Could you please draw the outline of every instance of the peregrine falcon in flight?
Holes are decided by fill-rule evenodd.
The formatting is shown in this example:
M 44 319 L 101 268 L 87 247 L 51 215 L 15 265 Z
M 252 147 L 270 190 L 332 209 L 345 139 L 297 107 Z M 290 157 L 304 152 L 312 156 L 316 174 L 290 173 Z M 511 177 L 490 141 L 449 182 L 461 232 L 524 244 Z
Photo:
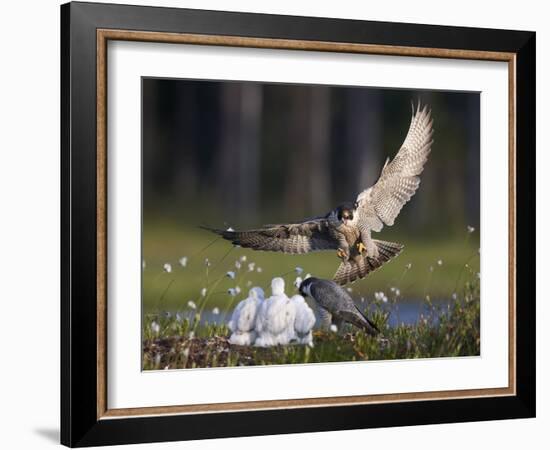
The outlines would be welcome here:
M 391 226 L 404 205 L 412 198 L 420 183 L 420 176 L 431 150 L 433 130 L 430 110 L 427 106 L 421 107 L 420 102 L 416 109 L 413 107 L 409 130 L 403 143 L 393 160 L 387 159 L 375 184 L 359 194 L 354 202 L 346 202 L 324 215 L 296 223 L 268 225 L 255 229 L 236 231 L 205 228 L 220 235 L 235 245 L 256 250 L 277 251 L 292 254 L 300 254 L 323 250 L 336 250 L 341 262 L 334 276 L 334 281 L 342 285 L 362 278 L 400 253 L 403 248 L 402 244 L 378 240 L 371 238 L 371 232 L 380 232 L 384 225 Z
M 355 326 L 363 330 L 370 335 L 376 335 L 380 332 L 376 325 L 365 316 L 358 308 L 346 290 L 342 287 L 333 281 L 309 277 L 302 282 L 299 287 L 300 294 L 304 296 L 309 296 L 314 299 L 319 308 L 322 324 L 325 327 L 331 324 L 335 324 L 340 330 L 344 322 L 350 323 Z

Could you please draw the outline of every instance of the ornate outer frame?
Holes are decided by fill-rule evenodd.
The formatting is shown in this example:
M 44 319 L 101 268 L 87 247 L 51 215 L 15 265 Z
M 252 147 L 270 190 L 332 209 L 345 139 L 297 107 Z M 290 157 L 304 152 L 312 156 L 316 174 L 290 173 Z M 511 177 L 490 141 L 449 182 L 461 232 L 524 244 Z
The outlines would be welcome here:
M 535 33 L 528 32 L 237 13 L 85 3 L 71 3 L 61 6 L 61 105 L 62 297 L 61 326 L 62 349 L 61 372 L 61 442 L 70 446 L 83 446 L 315 431 L 528 417 L 535 416 L 535 282 L 534 277 L 535 249 Z M 108 409 L 106 401 L 106 138 L 106 44 L 109 39 L 270 48 L 507 61 L 509 66 L 510 107 L 509 114 L 509 236 L 510 274 L 509 297 L 509 384 L 508 388 L 255 402 L 192 406 L 180 405 L 158 408 Z M 517 292 L 522 294 L 516 303 Z

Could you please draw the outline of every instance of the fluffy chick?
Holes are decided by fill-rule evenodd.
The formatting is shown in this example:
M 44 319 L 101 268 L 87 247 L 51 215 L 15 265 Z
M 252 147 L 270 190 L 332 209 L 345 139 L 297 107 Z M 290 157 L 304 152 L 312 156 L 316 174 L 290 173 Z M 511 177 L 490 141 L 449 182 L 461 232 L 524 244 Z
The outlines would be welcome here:
M 315 324 L 316 319 L 313 311 L 309 306 L 301 295 L 295 295 L 290 299 L 295 308 L 294 331 L 294 338 L 298 344 L 303 344 L 310 345 L 313 343 L 312 330 Z
M 255 342 L 257 335 L 256 331 L 254 330 L 257 314 L 264 300 L 264 293 L 262 289 L 258 287 L 254 287 L 249 292 L 249 296 L 238 304 L 234 310 L 228 326 L 232 332 L 228 342 L 233 345 L 249 346 Z
M 283 278 L 274 278 L 271 285 L 272 291 L 272 296 L 265 300 L 262 304 L 257 314 L 255 330 L 259 334 L 254 344 L 257 346 L 266 347 L 278 345 L 287 345 L 294 337 L 295 306 L 286 295 L 284 291 L 285 285 Z

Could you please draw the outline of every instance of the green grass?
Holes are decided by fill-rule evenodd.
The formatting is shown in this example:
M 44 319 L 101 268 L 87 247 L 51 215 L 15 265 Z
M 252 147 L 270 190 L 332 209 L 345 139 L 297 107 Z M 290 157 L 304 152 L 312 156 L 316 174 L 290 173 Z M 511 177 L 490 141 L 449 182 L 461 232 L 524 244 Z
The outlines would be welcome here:
M 388 321 L 398 304 L 395 296 L 389 300 L 389 309 L 378 300 L 369 301 L 368 313 L 381 331 L 381 337 L 370 337 L 351 327 L 338 333 L 327 331 L 315 331 L 313 346 L 291 345 L 266 348 L 231 346 L 228 342 L 229 331 L 223 320 L 221 324 L 201 323 L 199 311 L 192 320 L 183 319 L 178 315 L 164 312 L 146 313 L 143 322 L 143 370 L 184 368 L 329 362 L 470 356 L 480 355 L 480 295 L 478 275 L 468 263 L 457 295 L 446 302 L 444 307 L 433 305 L 428 294 L 425 299 L 425 312 L 416 324 L 390 327 Z
M 228 289 L 238 286 L 246 293 L 251 285 L 269 286 L 271 279 L 276 276 L 285 276 L 288 295 L 296 275 L 294 268 L 298 266 L 304 269 L 304 275 L 308 273 L 321 278 L 331 278 L 340 262 L 334 252 L 330 251 L 301 255 L 288 255 L 272 252 L 261 252 L 232 247 L 229 242 L 217 238 L 212 233 L 193 227 L 182 227 L 173 223 L 144 224 L 143 246 L 143 256 L 145 263 L 143 274 L 143 308 L 146 313 L 184 310 L 189 300 L 203 305 L 205 298 L 200 295 L 202 288 L 207 288 L 206 308 L 219 307 L 223 311 L 232 309 L 237 299 L 227 294 Z M 403 236 L 390 235 L 384 232 L 377 234 L 377 238 L 396 241 L 405 244 L 405 249 L 399 256 L 365 278 L 353 284 L 353 295 L 370 298 L 375 291 L 388 291 L 392 286 L 399 287 L 405 298 L 422 299 L 428 294 L 433 298 L 447 298 L 457 290 L 464 273 L 464 264 L 468 263 L 473 271 L 479 271 L 479 236 L 477 232 L 469 234 L 464 231 L 464 235 L 444 240 L 416 240 Z M 242 256 L 248 258 L 239 271 L 235 263 Z M 181 267 L 177 262 L 183 255 L 188 258 L 187 267 Z M 172 273 L 163 272 L 163 266 L 166 262 L 172 265 Z M 234 280 L 225 276 L 227 271 L 233 271 L 237 274 Z M 251 262 L 255 263 L 255 270 L 250 272 L 247 266 Z M 204 262 L 207 257 L 210 263 L 208 268 Z M 442 265 L 438 265 L 437 260 L 442 260 Z M 408 263 L 412 268 L 406 270 Z

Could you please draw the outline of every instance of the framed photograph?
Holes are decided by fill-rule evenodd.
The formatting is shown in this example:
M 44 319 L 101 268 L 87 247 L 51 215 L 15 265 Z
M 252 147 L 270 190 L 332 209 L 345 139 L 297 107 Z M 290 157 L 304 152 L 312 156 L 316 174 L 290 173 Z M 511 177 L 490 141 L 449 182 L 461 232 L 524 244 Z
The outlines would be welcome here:
M 535 33 L 530 32 L 71 2 L 61 7 L 62 337 L 61 441 L 68 447 L 535 417 Z

